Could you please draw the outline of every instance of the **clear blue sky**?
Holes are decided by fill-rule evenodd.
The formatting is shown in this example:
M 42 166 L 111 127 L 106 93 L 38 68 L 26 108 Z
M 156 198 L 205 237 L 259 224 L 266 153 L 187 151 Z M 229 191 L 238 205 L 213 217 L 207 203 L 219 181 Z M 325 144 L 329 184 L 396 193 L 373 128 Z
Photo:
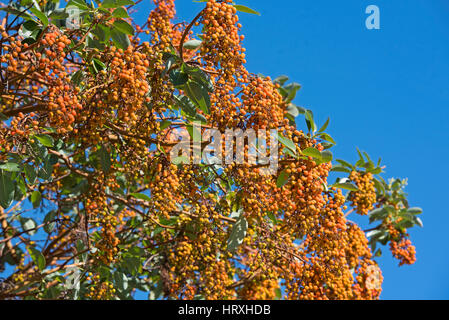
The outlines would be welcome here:
M 303 86 L 295 100 L 296 104 L 312 109 L 320 125 L 329 115 L 332 120 L 328 129 L 338 144 L 333 150 L 337 157 L 356 161 L 355 147 L 365 150 L 374 158 L 381 157 L 386 165 L 386 177 L 409 177 L 408 193 L 411 206 L 422 206 L 424 227 L 410 232 L 417 249 L 416 265 L 399 267 L 386 248 L 380 262 L 384 276 L 382 299 L 449 299 L 449 238 L 447 234 L 449 215 L 447 201 L 449 194 L 446 184 L 449 180 L 447 165 L 449 154 L 449 21 L 449 0 L 382 0 L 308 1 L 238 0 L 238 4 L 246 5 L 260 12 L 261 17 L 240 13 L 247 52 L 248 68 L 251 72 L 274 76 L 285 74 Z M 191 20 L 204 5 L 187 0 L 176 0 L 179 20 Z M 365 26 L 365 8 L 372 3 L 380 8 L 380 30 L 367 30 Z M 138 17 L 143 18 L 152 7 L 145 0 L 139 7 Z

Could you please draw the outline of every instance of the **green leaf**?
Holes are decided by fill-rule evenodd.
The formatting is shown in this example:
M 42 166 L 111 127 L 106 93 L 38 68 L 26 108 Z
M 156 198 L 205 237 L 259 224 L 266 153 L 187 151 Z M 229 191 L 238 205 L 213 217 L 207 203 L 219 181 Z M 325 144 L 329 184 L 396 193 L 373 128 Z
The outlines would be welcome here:
M 183 47 L 189 50 L 193 50 L 198 48 L 202 43 L 202 41 L 201 40 L 193 39 L 188 41 L 183 44 Z
M 309 131 L 314 132 L 316 131 L 316 125 L 313 118 L 313 114 L 311 110 L 306 110 L 305 113 L 305 117 L 307 126 Z
M 170 126 L 172 123 L 172 122 L 167 120 L 163 120 L 160 124 L 160 130 L 163 130 Z
M 11 202 L 13 201 L 15 188 L 14 184 L 10 177 L 10 174 L 7 173 L 2 170 L 0 170 L 0 205 L 5 209 L 10 206 Z
M 333 166 L 330 171 L 337 172 L 341 172 L 350 173 L 351 171 L 351 170 L 343 166 L 339 165 L 333 165 Z
M 54 143 L 54 139 L 50 136 L 45 134 L 38 134 L 33 136 L 44 146 L 49 147 L 53 147 Z
M 302 154 L 306 156 L 309 156 L 313 158 L 321 160 L 322 158 L 321 152 L 317 149 L 313 147 L 309 147 L 301 151 Z
M 237 4 L 233 6 L 238 10 L 236 11 L 238 11 L 246 13 L 258 15 L 260 16 L 260 13 L 252 9 L 242 5 L 237 5 Z
M 123 49 L 127 49 L 130 44 L 130 41 L 128 36 L 124 33 L 120 31 L 115 28 L 111 28 L 110 31 L 112 40 L 116 47 Z
M 354 169 L 353 165 L 348 162 L 344 160 L 338 159 L 335 160 L 340 163 L 342 165 L 348 168 L 353 169 Z
M 83 71 L 82 70 L 78 70 L 72 75 L 71 80 L 74 84 L 78 86 L 80 84 L 84 77 Z
M 53 164 L 51 160 L 51 156 L 48 156 L 43 159 L 44 164 L 43 167 L 39 170 L 38 175 L 40 179 L 46 180 L 50 179 L 53 169 Z
M 49 212 L 48 212 L 45 217 L 43 221 L 47 225 L 44 225 L 44 231 L 48 233 L 50 233 L 53 231 L 56 224 L 55 222 L 50 222 L 56 219 L 57 213 L 57 211 L 53 210 Z
M 277 136 L 277 140 L 283 145 L 289 149 L 295 154 L 296 154 L 296 146 L 292 140 L 283 136 L 283 135 L 279 133 Z
M 422 220 L 418 217 L 414 216 L 412 219 L 414 223 L 415 224 L 421 227 L 423 227 L 423 225 Z
M 129 23 L 122 19 L 119 19 L 114 21 L 113 26 L 120 31 L 128 35 L 134 35 L 134 29 Z
M 327 150 L 325 150 L 321 152 L 321 159 L 323 163 L 331 162 L 333 157 L 332 152 Z
M 385 232 L 382 230 L 371 230 L 366 233 L 366 237 L 369 238 L 379 236 Z
M 30 164 L 25 164 L 24 167 L 25 175 L 28 180 L 28 181 L 30 184 L 34 184 L 35 181 L 37 176 L 36 172 L 33 166 L 29 165 Z
M 273 83 L 277 83 L 281 85 L 282 87 L 289 79 L 289 77 L 284 75 L 280 75 L 282 76 L 279 76 L 273 80 Z
M 368 213 L 369 217 L 369 222 L 371 223 L 378 220 L 382 220 L 388 216 L 389 212 L 383 206 L 382 208 L 378 208 L 374 209 Z
M 268 212 L 267 215 L 269 219 L 274 223 L 272 224 L 277 224 L 278 222 L 277 218 L 276 217 L 273 212 Z
M 49 22 L 48 19 L 45 14 L 35 7 L 33 7 L 29 10 L 34 14 L 35 14 L 45 27 L 47 26 Z
M 105 0 L 101 3 L 100 7 L 103 8 L 117 8 L 122 6 L 126 6 L 135 4 L 133 1 L 129 0 Z
M 297 106 L 292 103 L 291 103 L 287 106 L 286 110 L 288 114 L 294 118 L 295 118 L 300 114 Z
M 179 87 L 184 85 L 185 84 L 186 84 L 189 79 L 188 74 L 176 69 L 173 69 L 169 71 L 169 76 L 172 83 L 175 87 Z
M 92 34 L 102 43 L 103 43 L 109 40 L 110 36 L 110 29 L 107 27 L 101 24 L 95 27 L 95 29 L 93 29 Z
M 103 145 L 102 145 L 99 151 L 98 152 L 100 159 L 100 161 L 102 168 L 104 172 L 108 173 L 111 167 L 111 158 L 109 153 Z
M 352 184 L 353 183 L 349 183 L 345 182 L 347 183 L 337 183 L 331 186 L 334 187 L 344 189 L 352 191 L 357 191 L 359 190 L 356 185 Z
M 380 167 L 376 167 L 378 168 L 367 169 L 367 172 L 369 172 L 373 174 L 379 174 L 383 171 L 382 170 Z
M 47 16 L 53 20 L 61 20 L 65 19 L 69 17 L 69 15 L 66 11 L 65 13 L 65 9 L 56 9 Z
M 204 87 L 209 92 L 213 92 L 214 90 L 214 86 L 210 76 L 206 73 L 200 69 L 196 67 L 192 67 L 185 64 L 183 64 L 182 67 L 182 71 L 188 73 L 190 77 Z
M 113 17 L 120 18 L 128 18 L 129 16 L 127 12 L 124 8 L 120 7 L 116 9 L 115 9 L 112 14 Z
M 151 201 L 151 199 L 148 195 L 141 193 L 130 193 L 130 195 L 138 199 L 140 199 L 146 201 Z
M 75 6 L 84 11 L 87 10 L 89 10 L 89 8 L 85 1 L 83 0 L 70 0 L 67 4 L 66 8 L 70 7 L 71 6 Z
M 418 207 L 410 207 L 412 208 L 408 208 L 407 211 L 409 213 L 413 215 L 417 215 L 422 213 L 422 209 Z
M 27 38 L 31 36 L 35 30 L 39 29 L 39 25 L 34 20 L 30 20 L 23 23 L 20 30 L 19 29 L 19 34 L 25 38 Z
M 285 185 L 288 181 L 290 176 L 285 169 L 279 175 L 276 182 L 277 187 L 280 188 Z
M 183 112 L 188 115 L 192 117 L 195 117 L 196 115 L 196 108 L 195 106 L 189 98 L 183 95 L 179 95 L 181 96 L 175 96 L 175 99 L 177 103 Z
M 318 135 L 320 136 L 319 137 L 324 140 L 327 141 L 332 142 L 330 143 L 336 144 L 336 143 L 330 135 L 326 133 L 322 133 Z
M 296 96 L 297 91 L 301 88 L 301 85 L 297 83 L 291 83 L 284 87 L 284 90 L 288 91 L 287 92 L 286 100 L 287 102 L 291 102 Z
M 324 131 L 327 127 L 329 123 L 330 119 L 329 117 L 324 124 L 318 131 L 320 133 Z
M 41 271 L 44 270 L 44 269 L 46 265 L 46 260 L 42 253 L 40 251 L 33 247 L 29 247 L 28 250 L 30 256 L 36 265 Z
M 227 250 L 231 252 L 235 252 L 239 246 L 243 243 L 244 238 L 245 238 L 248 226 L 247 220 L 245 219 L 243 215 L 241 215 L 237 220 L 234 225 L 232 229 L 231 233 L 228 239 L 227 246 Z
M 8 163 L 0 164 L 0 169 L 3 170 L 10 172 L 20 172 L 21 170 L 19 164 L 12 162 L 6 162 Z
M 210 112 L 210 99 L 209 94 L 206 88 L 200 84 L 194 81 L 188 81 L 185 86 L 186 92 L 189 97 L 204 113 L 209 114 Z
M 31 203 L 32 201 L 33 208 L 38 208 L 41 202 L 42 198 L 41 192 L 38 191 L 38 190 L 34 190 L 36 191 L 33 191 L 30 197 Z
M 101 61 L 95 58 L 92 59 L 92 64 L 96 73 L 97 73 L 102 70 L 106 69 L 106 65 Z

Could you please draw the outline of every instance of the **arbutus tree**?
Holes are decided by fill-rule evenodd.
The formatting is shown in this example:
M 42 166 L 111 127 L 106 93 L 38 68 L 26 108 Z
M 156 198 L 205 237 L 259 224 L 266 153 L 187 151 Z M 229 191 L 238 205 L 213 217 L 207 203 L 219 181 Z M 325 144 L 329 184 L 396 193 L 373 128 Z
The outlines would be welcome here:
M 358 150 L 359 160 L 354 164 L 333 157 L 330 150 L 336 143 L 326 131 L 329 121 L 320 127 L 315 124 L 312 111 L 292 103 L 300 86 L 284 76 L 272 78 L 248 72 L 237 12 L 258 14 L 253 10 L 226 0 L 201 1 L 203 8 L 191 23 L 174 23 L 175 11 L 174 0 L 154 0 L 155 7 L 143 25 L 136 25 L 131 16 L 137 5 L 132 0 L 70 0 L 65 7 L 57 0 L 24 0 L 4 4 L 1 9 L 0 135 L 0 299 L 131 299 L 137 291 L 146 293 L 149 298 L 206 299 L 377 299 L 381 292 L 382 275 L 375 259 L 382 254 L 380 245 L 387 245 L 400 265 L 415 263 L 415 250 L 406 231 L 416 225 L 422 226 L 419 208 L 409 206 L 404 189 L 407 180 L 382 178 L 383 166 Z M 182 129 L 193 136 L 198 121 L 202 131 L 214 127 L 224 134 L 227 128 L 277 130 L 279 145 L 279 167 L 276 173 L 262 174 L 265 164 L 186 163 L 170 156 L 170 150 L 179 143 L 174 133 Z M 368 217 L 371 227 L 365 231 L 347 218 L 350 213 Z M 331 171 L 338 177 L 334 184 L 327 182 Z

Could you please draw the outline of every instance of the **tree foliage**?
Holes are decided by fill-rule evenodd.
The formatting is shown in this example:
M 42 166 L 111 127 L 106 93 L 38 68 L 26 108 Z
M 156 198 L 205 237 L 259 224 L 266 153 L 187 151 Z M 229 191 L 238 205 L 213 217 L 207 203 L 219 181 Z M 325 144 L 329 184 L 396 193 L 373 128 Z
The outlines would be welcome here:
M 1 8 L 0 135 L 0 299 L 133 299 L 137 291 L 146 293 L 149 298 L 210 299 L 377 299 L 381 291 L 382 276 L 375 259 L 382 254 L 380 245 L 388 245 L 401 265 L 415 262 L 415 250 L 408 238 L 407 230 L 415 225 L 422 226 L 419 208 L 409 207 L 404 191 L 405 179 L 382 179 L 383 166 L 358 150 L 359 160 L 354 164 L 333 157 L 331 150 L 336 143 L 328 132 L 329 119 L 322 125 L 315 124 L 313 112 L 293 103 L 300 86 L 283 75 L 274 79 L 247 71 L 238 13 L 259 14 L 254 10 L 227 0 L 200 1 L 203 8 L 190 23 L 175 23 L 174 0 L 154 0 L 155 6 L 144 25 L 137 25 L 131 17 L 136 5 L 132 0 L 70 0 L 64 8 L 58 0 L 23 0 L 10 3 Z M 263 164 L 186 164 L 171 158 L 169 152 L 177 143 L 173 133 L 183 128 L 193 136 L 195 122 L 200 122 L 203 128 L 273 129 L 277 130 L 280 147 L 279 169 L 276 174 L 262 175 Z M 372 226 L 366 231 L 347 218 L 351 212 L 368 217 Z M 335 183 L 329 183 L 329 175 L 337 177 Z M 73 10 L 78 13 L 73 22 Z

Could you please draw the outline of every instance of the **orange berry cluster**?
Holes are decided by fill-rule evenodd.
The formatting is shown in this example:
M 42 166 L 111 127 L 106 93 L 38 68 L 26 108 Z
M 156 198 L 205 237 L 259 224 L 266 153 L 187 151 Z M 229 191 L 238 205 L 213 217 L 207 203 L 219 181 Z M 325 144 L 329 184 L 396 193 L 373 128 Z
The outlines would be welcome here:
M 175 16 L 176 11 L 175 10 L 174 0 L 153 0 L 156 7 L 150 14 L 148 20 L 148 26 L 151 33 L 151 45 L 157 45 L 162 50 L 160 51 L 168 50 L 171 46 L 174 33 L 173 25 L 171 21 Z
M 367 215 L 369 211 L 373 209 L 376 202 L 376 191 L 374 183 L 372 174 L 368 172 L 367 173 L 363 173 L 356 171 L 352 171 L 349 177 L 350 180 L 354 182 L 357 186 L 359 190 L 355 192 L 351 192 L 349 196 L 349 200 L 351 201 L 351 205 L 355 208 L 357 213 L 361 215 Z
M 108 300 L 113 299 L 116 295 L 115 296 L 116 291 L 112 282 L 106 281 L 102 281 L 102 280 L 99 274 L 93 275 L 90 272 L 85 281 L 92 283 L 87 293 L 87 298 L 94 300 Z
M 269 78 L 252 77 L 249 84 L 243 89 L 242 96 L 243 104 L 239 110 L 240 121 L 245 124 L 247 128 L 252 128 L 256 130 L 260 128 L 277 128 L 281 127 L 285 124 L 284 115 L 285 105 L 281 96 L 276 87 Z
M 241 26 L 238 22 L 238 18 L 235 7 L 231 5 L 231 0 L 222 1 L 210 0 L 207 4 L 202 16 L 202 22 L 204 26 L 203 38 L 205 39 L 201 47 L 201 54 L 207 62 L 222 72 L 222 78 L 232 86 L 235 78 L 246 74 L 246 70 L 241 67 L 246 63 L 245 56 L 245 49 L 241 47 L 241 42 L 245 37 L 239 34 L 239 30 Z
M 410 265 L 416 263 L 416 250 L 412 243 L 410 239 L 407 239 L 408 234 L 401 232 L 395 228 L 391 222 L 387 220 L 386 222 L 389 232 L 391 239 L 389 244 L 390 250 L 392 253 L 393 257 L 399 260 L 399 266 L 406 264 Z
M 401 266 L 405 264 L 409 264 L 410 265 L 415 263 L 416 259 L 416 250 L 409 239 L 402 237 L 399 241 L 391 240 L 390 243 L 390 249 L 394 257 L 399 260 L 399 265 Z

